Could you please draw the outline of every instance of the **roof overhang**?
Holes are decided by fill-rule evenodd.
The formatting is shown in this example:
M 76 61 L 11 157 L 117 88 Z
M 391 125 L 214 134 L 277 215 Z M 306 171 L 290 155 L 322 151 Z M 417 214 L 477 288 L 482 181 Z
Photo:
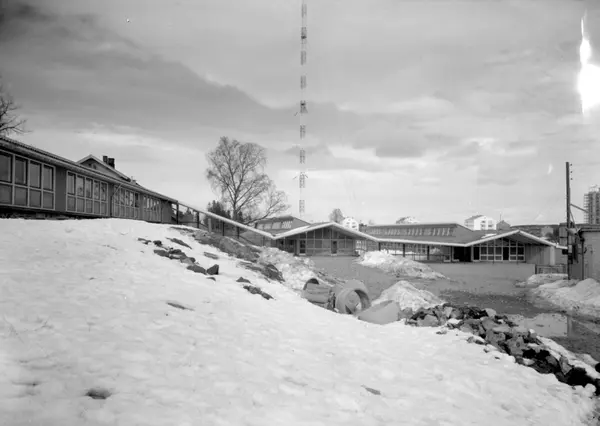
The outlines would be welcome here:
M 547 240 L 543 239 L 531 234 L 524 231 L 518 230 L 514 230 L 503 233 L 496 234 L 488 237 L 482 238 L 478 240 L 472 241 L 464 244 L 464 247 L 468 247 L 479 244 L 487 242 L 496 240 L 502 238 L 508 238 L 524 244 L 545 245 L 543 246 L 559 247 L 558 245 Z
M 361 239 L 372 240 L 370 241 L 379 242 L 377 238 L 359 231 L 354 230 L 343 226 L 337 223 L 333 222 L 326 222 L 320 224 L 310 225 L 293 229 L 288 231 L 284 233 L 279 234 L 274 237 L 276 239 L 280 239 L 287 238 L 299 235 L 308 232 L 329 227 L 333 228 L 339 231 Z

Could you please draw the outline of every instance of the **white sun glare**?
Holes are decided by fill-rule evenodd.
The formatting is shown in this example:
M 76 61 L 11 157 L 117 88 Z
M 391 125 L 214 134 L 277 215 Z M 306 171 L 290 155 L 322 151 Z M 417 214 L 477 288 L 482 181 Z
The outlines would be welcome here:
M 591 63 L 592 52 L 592 48 L 587 36 L 585 25 L 585 14 L 581 21 L 581 30 L 582 38 L 579 50 L 581 67 L 578 77 L 577 88 L 580 95 L 581 103 L 581 109 L 583 114 L 588 112 L 600 103 L 600 67 Z

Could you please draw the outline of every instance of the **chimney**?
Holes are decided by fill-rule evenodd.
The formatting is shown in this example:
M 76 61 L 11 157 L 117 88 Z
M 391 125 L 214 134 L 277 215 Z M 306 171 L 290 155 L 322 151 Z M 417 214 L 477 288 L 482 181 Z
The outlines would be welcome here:
M 115 168 L 115 159 L 113 158 L 108 158 L 108 165 L 113 168 Z
M 108 156 L 104 155 L 103 158 L 103 162 L 107 164 L 108 164 Z

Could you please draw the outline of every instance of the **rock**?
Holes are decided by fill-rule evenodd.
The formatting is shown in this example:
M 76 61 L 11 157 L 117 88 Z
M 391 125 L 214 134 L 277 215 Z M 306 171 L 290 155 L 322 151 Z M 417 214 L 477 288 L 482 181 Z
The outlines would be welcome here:
M 452 318 L 451 316 L 454 309 L 452 306 L 444 306 L 443 311 L 444 316 L 447 318 Z
M 218 275 L 219 273 L 219 266 L 218 264 L 214 264 L 214 265 L 207 269 L 206 272 L 209 275 Z
M 206 278 L 213 281 L 217 281 L 216 280 L 214 277 L 210 276 Z
M 492 328 L 492 330 L 496 333 L 500 333 L 507 334 L 511 333 L 511 327 L 507 324 L 502 324 Z
M 399 311 L 398 317 L 399 321 L 400 319 L 404 319 L 411 318 L 414 314 L 414 310 L 413 312 L 412 308 L 404 308 Z
M 495 327 L 499 325 L 494 321 L 494 320 L 489 317 L 488 318 L 484 318 L 481 322 L 481 324 L 483 328 L 486 332 L 493 329 Z
M 453 308 L 451 315 L 450 314 L 450 319 L 456 319 L 460 320 L 464 319 L 464 314 L 461 309 Z
M 156 246 L 161 247 L 162 247 L 162 242 L 159 240 L 154 240 L 153 242 Z
M 559 360 L 559 365 L 560 369 L 566 377 L 573 368 L 569 363 L 566 357 L 562 356 L 561 356 Z
M 186 258 L 180 258 L 180 262 L 185 265 L 194 265 L 194 260 L 193 262 L 191 258 L 184 257 Z
M 523 357 L 523 351 L 527 349 L 527 347 L 522 337 L 523 336 L 515 336 L 505 341 L 505 346 L 508 353 L 516 357 Z
M 240 278 L 239 277 L 237 281 L 236 279 L 236 282 L 251 283 L 250 281 L 245 278 L 241 277 Z
M 252 294 L 258 294 L 260 295 L 267 300 L 273 299 L 273 297 L 259 288 L 255 286 L 249 285 L 244 285 L 243 288 L 250 292 Z
M 445 329 L 443 328 L 439 330 L 435 333 L 439 335 L 444 335 L 448 333 L 448 329 Z
M 166 303 L 169 305 L 178 309 L 184 310 L 188 310 L 193 311 L 194 309 L 190 307 L 175 301 L 167 301 Z
M 521 358 L 520 361 L 520 363 L 526 366 L 532 366 L 535 362 L 534 360 L 527 358 Z
M 202 267 L 198 265 L 194 264 L 188 266 L 187 269 L 196 273 L 206 274 L 206 270 Z
M 436 327 L 440 325 L 440 323 L 438 319 L 433 315 L 428 314 L 422 319 L 418 319 L 416 324 L 420 327 Z
M 505 342 L 506 338 L 506 336 L 502 333 L 497 333 L 491 330 L 486 333 L 486 338 L 485 336 L 486 341 L 501 351 L 504 352 L 504 347 L 503 343 Z
M 177 238 L 167 238 L 171 241 L 184 247 L 189 248 L 191 249 L 192 247 L 188 245 L 188 244 Z
M 399 320 L 400 308 L 398 303 L 392 300 L 388 300 L 371 307 L 358 313 L 357 318 L 362 321 L 382 325 L 398 321 Z
M 597 363 L 594 368 L 595 368 L 596 372 L 600 373 L 600 363 Z
M 167 258 L 169 257 L 169 253 L 166 250 L 162 249 L 156 249 L 155 248 L 154 253 L 162 257 L 166 257 Z
M 447 325 L 451 328 L 459 328 L 463 323 L 463 321 L 459 319 L 455 318 L 451 318 L 447 321 Z
M 184 258 L 186 258 L 188 257 L 182 254 L 174 254 L 170 253 L 168 257 L 171 259 L 176 260 L 180 260 Z
M 495 319 L 497 313 L 494 309 L 488 308 L 484 309 L 485 313 L 486 311 L 487 316 L 493 319 Z
M 185 254 L 182 250 L 178 249 L 170 249 L 169 252 L 172 255 L 185 255 Z
M 488 345 L 485 346 L 483 350 L 487 353 L 496 352 L 500 350 L 496 347 L 488 344 Z
M 143 244 L 147 245 L 152 241 L 142 238 L 138 238 L 138 241 L 142 242 Z
M 215 254 L 214 254 L 207 252 L 202 253 L 207 257 L 212 259 L 216 260 L 220 259 L 218 258 L 220 257 Z
M 281 282 L 285 281 L 281 273 L 277 268 L 276 266 L 270 263 L 266 263 L 268 264 L 265 264 L 264 268 L 267 278 Z
M 470 336 L 467 338 L 467 342 L 470 343 L 475 343 L 480 345 L 484 345 L 486 344 L 485 340 L 478 336 Z

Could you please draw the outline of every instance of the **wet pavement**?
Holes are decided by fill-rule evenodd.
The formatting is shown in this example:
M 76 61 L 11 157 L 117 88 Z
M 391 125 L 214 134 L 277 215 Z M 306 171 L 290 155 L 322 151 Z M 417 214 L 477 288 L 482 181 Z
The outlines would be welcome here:
M 600 361 L 600 318 L 583 317 L 568 315 L 550 304 L 529 298 L 527 290 L 515 286 L 516 282 L 524 281 L 534 273 L 533 265 L 479 264 L 429 264 L 431 268 L 450 279 L 432 281 L 407 277 L 395 276 L 374 268 L 365 267 L 355 263 L 356 258 L 346 257 L 311 257 L 317 268 L 343 279 L 358 279 L 364 282 L 369 291 L 371 301 L 380 296 L 381 292 L 401 280 L 408 281 L 416 287 L 430 291 L 450 303 L 460 305 L 466 304 L 483 308 L 493 308 L 497 313 L 508 315 L 516 322 L 534 330 L 541 336 L 550 338 L 575 353 L 588 354 Z

